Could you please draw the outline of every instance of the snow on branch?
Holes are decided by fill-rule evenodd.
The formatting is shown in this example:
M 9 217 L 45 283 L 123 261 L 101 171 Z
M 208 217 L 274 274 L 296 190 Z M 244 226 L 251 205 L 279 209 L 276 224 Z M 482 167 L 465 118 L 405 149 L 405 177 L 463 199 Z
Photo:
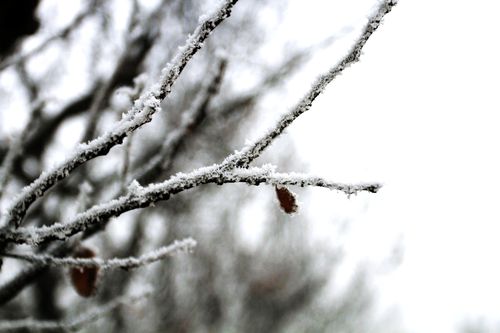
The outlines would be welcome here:
M 139 301 L 151 295 L 153 291 L 147 290 L 136 295 L 119 297 L 102 306 L 93 306 L 91 310 L 88 312 L 71 320 L 59 321 L 43 321 L 31 319 L 11 320 L 0 320 L 0 331 L 14 332 L 18 331 L 20 332 L 31 331 L 38 332 L 59 330 L 68 331 L 77 331 L 106 315 L 113 310 L 123 305 L 128 305 Z
M 270 166 L 263 166 L 265 167 L 243 168 L 237 168 L 228 173 L 224 173 L 222 178 L 224 183 L 231 183 L 242 182 L 251 185 L 267 184 L 268 185 L 296 185 L 302 187 L 311 186 L 322 187 L 343 192 L 349 196 L 357 193 L 363 191 L 375 193 L 383 186 L 378 183 L 369 183 L 347 184 L 329 181 L 322 178 L 306 174 L 291 172 L 293 173 L 280 173 L 274 172 L 274 168 Z
M 190 237 L 182 240 L 175 240 L 171 245 L 162 247 L 139 257 L 117 258 L 106 260 L 98 258 L 74 258 L 72 257 L 60 258 L 48 255 L 23 254 L 11 253 L 0 254 L 1 256 L 23 260 L 41 266 L 85 267 L 97 267 L 101 270 L 106 270 L 114 268 L 131 269 L 147 265 L 174 255 L 181 252 L 192 252 L 196 245 L 196 241 Z
M 233 6 L 239 0 L 226 0 L 219 9 L 211 15 L 204 17 L 193 33 L 188 38 L 185 45 L 180 49 L 172 61 L 163 69 L 159 82 L 137 99 L 132 107 L 115 126 L 112 130 L 85 144 L 80 144 L 78 148 L 60 164 L 49 171 L 43 173 L 32 183 L 23 189 L 21 193 L 16 197 L 7 210 L 7 214 L 4 219 L 8 227 L 18 227 L 30 206 L 48 190 L 58 182 L 67 177 L 74 169 L 92 159 L 107 154 L 112 147 L 122 143 L 125 137 L 138 128 L 152 120 L 152 116 L 160 109 L 160 102 L 168 96 L 174 83 L 190 60 L 202 46 L 207 37 L 223 20 L 229 17 Z
M 309 91 L 290 112 L 286 113 L 277 123 L 273 128 L 252 144 L 246 147 L 241 151 L 229 156 L 223 163 L 225 169 L 230 169 L 236 167 L 246 167 L 262 153 L 272 142 L 277 137 L 297 118 L 302 114 L 310 109 L 314 101 L 333 80 L 348 67 L 359 60 L 363 48 L 366 43 L 375 30 L 379 27 L 384 16 L 391 11 L 396 4 L 398 0 L 384 0 L 380 5 L 378 9 L 365 26 L 363 32 L 346 56 L 326 73 L 318 78 L 316 82 Z
M 203 21 L 195 30 L 188 40 L 186 44 L 177 55 L 174 59 L 171 65 L 170 64 L 162 70 L 162 77 L 160 81 L 161 85 L 156 88 L 158 89 L 155 93 L 155 97 L 159 99 L 164 99 L 166 95 L 170 92 L 171 87 L 186 65 L 189 59 L 202 47 L 204 42 L 210 33 L 223 21 L 230 16 L 232 8 L 239 0 L 226 0 L 221 8 L 219 9 L 213 14 L 207 17 L 206 16 L 200 17 Z
M 316 177 L 295 173 L 284 174 L 275 172 L 274 167 L 267 165 L 263 167 L 246 168 L 238 168 L 231 170 L 223 170 L 223 165 L 214 165 L 209 167 L 199 168 L 188 174 L 178 173 L 166 181 L 144 187 L 135 182 L 129 186 L 129 192 L 125 195 L 105 203 L 91 207 L 90 209 L 77 215 L 67 223 L 56 223 L 49 226 L 20 228 L 16 230 L 0 231 L 0 242 L 36 245 L 49 240 L 65 240 L 74 235 L 89 228 L 106 222 L 109 218 L 120 215 L 130 210 L 152 206 L 156 202 L 169 199 L 171 195 L 205 184 L 213 183 L 221 185 L 227 183 L 234 183 L 239 182 L 251 185 L 258 185 L 262 183 L 272 185 L 318 186 L 341 191 L 349 195 L 362 191 L 374 193 L 382 186 L 377 183 L 359 184 L 351 185 L 332 182 Z

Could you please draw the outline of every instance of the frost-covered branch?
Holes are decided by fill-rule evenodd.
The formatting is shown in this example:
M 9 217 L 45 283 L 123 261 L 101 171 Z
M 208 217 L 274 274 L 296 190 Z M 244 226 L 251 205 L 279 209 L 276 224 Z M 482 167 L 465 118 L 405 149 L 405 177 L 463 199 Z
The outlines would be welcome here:
M 227 59 L 223 58 L 219 60 L 216 73 L 211 77 L 209 77 L 202 90 L 196 97 L 191 106 L 182 116 L 182 121 L 180 125 L 168 134 L 162 145 L 160 152 L 155 155 L 145 166 L 141 168 L 134 178 L 143 183 L 150 180 L 153 175 L 161 174 L 162 171 L 168 169 L 182 142 L 191 131 L 202 122 L 206 115 L 207 109 L 213 97 L 218 93 L 227 64 Z
M 125 296 L 119 297 L 102 306 L 93 306 L 92 310 L 71 320 L 59 321 L 43 321 L 31 319 L 11 320 L 0 320 L 0 331 L 12 332 L 21 331 L 23 332 L 28 331 L 53 331 L 59 329 L 70 331 L 77 331 L 106 315 L 111 311 L 123 305 L 128 305 L 141 300 L 151 295 L 152 291 L 148 290 L 137 295 L 131 296 Z
M 115 217 L 134 209 L 148 207 L 159 201 L 168 200 L 170 196 L 204 184 L 214 183 L 219 185 L 239 182 L 254 185 L 264 184 L 275 185 L 317 186 L 341 191 L 349 195 L 362 191 L 374 193 L 382 186 L 377 183 L 351 185 L 332 182 L 316 177 L 295 173 L 286 174 L 276 173 L 273 167 L 267 166 L 256 168 L 239 168 L 224 171 L 221 164 L 207 167 L 198 169 L 188 174 L 180 173 L 163 182 L 143 187 L 136 182 L 129 186 L 129 192 L 125 195 L 109 202 L 94 206 L 86 211 L 79 214 L 73 219 L 67 223 L 56 223 L 52 225 L 36 228 L 30 227 L 0 232 L 0 242 L 13 243 L 26 243 L 34 245 L 50 240 L 64 240 L 80 232 L 105 222 L 111 217 Z
M 291 172 L 293 173 L 279 173 L 275 172 L 273 167 L 267 166 L 259 168 L 237 168 L 228 173 L 223 173 L 222 181 L 225 183 L 246 183 L 250 185 L 258 185 L 262 184 L 273 185 L 294 185 L 302 187 L 311 186 L 322 187 L 343 192 L 349 196 L 357 193 L 363 191 L 375 193 L 383 186 L 378 183 L 369 183 L 347 184 L 329 181 L 322 178 L 306 174 Z
M 82 144 L 63 162 L 49 171 L 43 173 L 32 183 L 23 189 L 20 195 L 16 197 L 8 209 L 6 220 L 8 227 L 18 227 L 32 203 L 39 198 L 43 196 L 45 192 L 61 180 L 67 177 L 74 169 L 92 159 L 107 154 L 111 148 L 121 143 L 127 135 L 143 125 L 151 121 L 153 116 L 160 108 L 160 102 L 169 94 L 174 83 L 190 60 L 202 46 L 207 37 L 220 23 L 230 15 L 233 6 L 239 0 L 226 0 L 221 7 L 212 14 L 204 18 L 193 34 L 189 36 L 186 43 L 178 52 L 172 61 L 163 69 L 159 82 L 146 92 L 136 101 L 131 109 L 112 130 L 86 144 Z
M 310 109 L 314 101 L 334 79 L 348 67 L 359 60 L 363 48 L 366 43 L 375 30 L 379 27 L 384 16 L 391 11 L 397 2 L 396 0 L 383 0 L 375 14 L 370 18 L 363 31 L 363 32 L 349 52 L 340 62 L 319 78 L 309 91 L 290 112 L 285 114 L 277 123 L 273 128 L 252 144 L 246 147 L 241 151 L 229 156 L 223 163 L 225 169 L 230 169 L 236 167 L 246 167 L 262 153 L 272 142 L 277 137 L 296 119 L 302 114 Z
M 141 267 L 172 256 L 181 252 L 190 252 L 196 247 L 196 241 L 190 237 L 179 241 L 175 240 L 171 245 L 162 247 L 143 255 L 139 257 L 117 258 L 106 260 L 98 258 L 74 258 L 72 257 L 60 258 L 48 255 L 23 254 L 11 253 L 0 254 L 1 256 L 23 260 L 41 266 L 53 266 L 76 267 L 97 267 L 102 270 L 116 268 L 131 269 Z

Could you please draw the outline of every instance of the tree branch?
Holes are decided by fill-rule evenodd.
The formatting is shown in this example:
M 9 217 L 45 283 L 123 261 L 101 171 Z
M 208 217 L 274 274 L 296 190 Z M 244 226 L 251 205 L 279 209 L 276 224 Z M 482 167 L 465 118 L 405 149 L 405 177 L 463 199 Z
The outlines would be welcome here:
M 42 321 L 30 319 L 0 321 L 0 331 L 6 331 L 10 332 L 21 331 L 23 332 L 28 331 L 53 331 L 59 329 L 70 331 L 76 331 L 104 316 L 111 311 L 122 305 L 127 305 L 136 302 L 149 296 L 153 292 L 147 291 L 135 296 L 125 296 L 119 297 L 112 301 L 100 307 L 95 307 L 90 311 L 74 319 L 58 322 L 60 321 Z
M 239 182 L 251 185 L 258 185 L 262 183 L 273 185 L 317 186 L 341 191 L 349 195 L 362 191 L 374 193 L 382 186 L 378 183 L 360 184 L 353 185 L 337 183 L 325 180 L 321 178 L 296 173 L 284 174 L 275 172 L 273 167 L 268 166 L 248 169 L 240 168 L 223 172 L 221 164 L 198 169 L 188 174 L 179 173 L 163 183 L 152 184 L 147 187 L 142 187 L 136 181 L 131 185 L 127 194 L 109 202 L 94 206 L 86 211 L 79 214 L 72 220 L 66 223 L 58 223 L 37 228 L 32 227 L 22 228 L 0 232 L 0 242 L 36 245 L 49 240 L 65 240 L 75 234 L 105 222 L 111 217 L 115 217 L 134 209 L 148 207 L 159 201 L 168 200 L 170 196 L 204 184 L 214 183 L 219 185 Z
M 102 270 L 106 270 L 114 268 L 131 269 L 147 265 L 174 255 L 180 252 L 191 252 L 196 245 L 196 241 L 191 238 L 187 238 L 180 241 L 176 240 L 171 245 L 162 247 L 139 257 L 117 258 L 106 260 L 98 258 L 71 258 L 73 257 L 60 258 L 48 255 L 10 253 L 0 254 L 0 256 L 23 260 L 41 266 L 85 267 L 98 267 Z

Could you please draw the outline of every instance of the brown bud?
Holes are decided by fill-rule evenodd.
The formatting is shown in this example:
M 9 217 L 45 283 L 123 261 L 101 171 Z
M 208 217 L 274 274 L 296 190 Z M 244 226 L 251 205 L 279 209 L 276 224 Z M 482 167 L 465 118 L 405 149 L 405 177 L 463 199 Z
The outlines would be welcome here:
M 74 288 L 79 295 L 83 297 L 89 297 L 95 294 L 98 279 L 99 267 L 77 267 L 71 268 L 69 272 L 72 284 Z M 73 257 L 78 258 L 92 258 L 96 255 L 94 251 L 87 247 L 81 246 L 74 251 Z
M 288 214 L 292 214 L 296 212 L 297 212 L 298 208 L 296 195 L 292 192 L 286 187 L 278 185 L 275 188 L 278 200 L 283 211 Z

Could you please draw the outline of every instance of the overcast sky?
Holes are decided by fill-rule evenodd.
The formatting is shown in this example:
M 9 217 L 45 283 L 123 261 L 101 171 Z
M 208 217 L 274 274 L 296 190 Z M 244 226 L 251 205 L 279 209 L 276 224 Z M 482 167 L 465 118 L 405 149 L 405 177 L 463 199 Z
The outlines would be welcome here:
M 290 131 L 296 140 L 300 154 L 310 161 L 310 171 L 336 180 L 355 181 L 382 181 L 385 185 L 380 193 L 358 199 L 366 203 L 355 216 L 352 233 L 351 256 L 363 261 L 380 261 L 381 255 L 393 244 L 404 256 L 398 269 L 378 275 L 376 283 L 381 301 L 385 306 L 399 305 L 404 326 L 412 332 L 453 332 L 464 319 L 483 319 L 496 327 L 500 327 L 500 271 L 498 267 L 500 248 L 500 218 L 498 192 L 500 187 L 499 130 L 499 92 L 500 64 L 498 16 L 500 5 L 497 1 L 462 1 L 400 0 L 399 4 L 387 17 L 383 25 L 370 40 L 359 63 L 345 71 L 314 104 L 313 110 L 294 124 Z M 367 17 L 371 1 L 295 1 L 286 19 L 308 17 L 307 24 L 286 27 L 298 36 L 329 29 L 325 22 L 337 22 L 343 18 L 336 6 L 352 6 L 345 15 L 354 19 L 357 8 Z M 322 194 L 323 200 L 343 202 L 336 194 Z

